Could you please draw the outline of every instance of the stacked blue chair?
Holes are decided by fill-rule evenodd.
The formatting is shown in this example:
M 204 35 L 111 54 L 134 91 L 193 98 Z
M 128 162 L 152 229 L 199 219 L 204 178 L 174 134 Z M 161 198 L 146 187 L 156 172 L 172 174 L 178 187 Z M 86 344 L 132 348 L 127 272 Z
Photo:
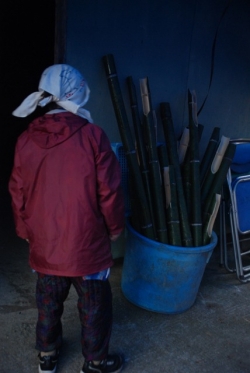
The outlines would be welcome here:
M 236 272 L 238 279 L 244 283 L 250 281 L 250 249 L 246 248 L 246 244 L 248 240 L 250 245 L 250 139 L 239 139 L 230 141 L 236 144 L 236 151 L 232 163 L 228 172 L 226 184 L 223 189 L 223 201 L 221 205 L 221 213 L 220 217 L 221 229 L 220 233 L 221 239 L 221 244 L 222 260 L 226 269 L 231 272 Z M 228 265 L 228 250 L 231 243 L 232 245 L 234 256 L 234 263 L 233 267 Z M 231 232 L 232 242 L 228 243 L 228 234 Z M 229 216 L 229 224 L 227 222 L 226 216 L 227 212 Z M 228 232 L 228 225 L 229 225 L 230 231 Z

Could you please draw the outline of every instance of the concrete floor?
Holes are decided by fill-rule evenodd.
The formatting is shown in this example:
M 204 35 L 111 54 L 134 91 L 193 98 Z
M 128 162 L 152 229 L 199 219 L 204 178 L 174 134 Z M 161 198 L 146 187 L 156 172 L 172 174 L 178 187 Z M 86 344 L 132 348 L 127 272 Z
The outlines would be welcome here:
M 250 284 L 241 284 L 234 274 L 229 274 L 219 266 L 219 250 L 216 248 L 206 269 L 195 304 L 187 311 L 181 314 L 175 315 L 160 314 L 144 310 L 128 302 L 121 292 L 121 285 L 122 261 L 117 259 L 110 276 L 114 302 L 114 322 L 110 350 L 122 353 L 125 357 L 124 372 L 139 373 L 250 373 L 250 359 L 249 355 L 250 347 L 250 314 L 249 309 L 250 293 Z M 36 320 L 36 309 L 34 299 L 34 292 L 36 277 L 31 271 L 28 265 L 28 244 L 15 236 L 12 220 L 7 213 L 1 219 L 0 242 L 0 346 L 0 373 L 26 373 L 37 372 L 37 353 L 34 347 L 34 339 Z M 62 373 L 68 373 L 79 372 L 82 364 L 80 341 L 80 330 L 76 306 L 76 295 L 73 288 L 65 304 L 65 311 L 63 316 L 64 340 L 57 372 Z

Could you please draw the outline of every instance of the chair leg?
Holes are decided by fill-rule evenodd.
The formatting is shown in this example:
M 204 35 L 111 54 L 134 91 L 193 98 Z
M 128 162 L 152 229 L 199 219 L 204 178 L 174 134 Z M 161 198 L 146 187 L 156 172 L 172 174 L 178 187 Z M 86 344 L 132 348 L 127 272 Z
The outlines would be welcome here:
M 250 273 L 246 274 L 244 271 L 244 268 L 242 260 L 242 255 L 240 243 L 239 234 L 237 226 L 236 215 L 235 217 L 236 212 L 235 212 L 232 207 L 230 214 L 230 222 L 232 234 L 233 242 L 234 255 L 236 267 L 236 273 L 238 278 L 240 282 L 245 283 L 250 281 Z
M 220 251 L 221 259 L 220 257 L 221 262 L 224 267 L 228 272 L 233 273 L 236 271 L 235 268 L 231 268 L 228 263 L 228 249 L 227 244 L 228 246 L 227 237 L 226 217 L 226 203 L 224 199 L 221 204 L 220 223 L 220 237 L 221 235 L 220 242 Z
M 220 241 L 219 239 L 220 245 L 220 259 L 219 264 L 222 268 L 224 265 L 224 237 L 223 239 L 224 231 L 224 205 L 223 207 L 224 201 L 221 202 L 221 203 L 219 215 L 220 227 Z

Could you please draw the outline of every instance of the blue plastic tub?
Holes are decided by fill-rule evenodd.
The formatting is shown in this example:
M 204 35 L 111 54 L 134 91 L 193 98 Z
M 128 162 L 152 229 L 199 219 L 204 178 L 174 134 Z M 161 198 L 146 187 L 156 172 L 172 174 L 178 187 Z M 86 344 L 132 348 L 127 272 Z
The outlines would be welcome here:
M 182 247 L 163 244 L 144 237 L 134 230 L 128 222 L 127 224 L 127 241 L 122 273 L 122 278 L 121 285 L 124 296 L 132 303 L 147 310 L 161 313 L 174 314 L 184 312 L 194 304 L 204 272 L 206 266 L 217 243 L 217 235 L 213 231 L 210 244 L 199 247 Z

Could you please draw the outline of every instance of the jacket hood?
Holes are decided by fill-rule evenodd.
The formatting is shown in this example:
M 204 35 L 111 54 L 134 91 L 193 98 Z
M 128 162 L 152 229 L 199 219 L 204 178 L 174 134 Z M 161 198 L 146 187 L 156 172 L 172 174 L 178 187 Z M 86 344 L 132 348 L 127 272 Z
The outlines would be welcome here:
M 49 114 L 45 114 L 44 116 L 37 118 L 30 124 L 27 131 L 30 137 L 39 147 L 48 149 L 56 146 L 65 141 L 81 128 L 83 126 L 89 122 L 85 119 L 81 118 L 80 117 L 69 112 L 61 112 L 59 113 Z

